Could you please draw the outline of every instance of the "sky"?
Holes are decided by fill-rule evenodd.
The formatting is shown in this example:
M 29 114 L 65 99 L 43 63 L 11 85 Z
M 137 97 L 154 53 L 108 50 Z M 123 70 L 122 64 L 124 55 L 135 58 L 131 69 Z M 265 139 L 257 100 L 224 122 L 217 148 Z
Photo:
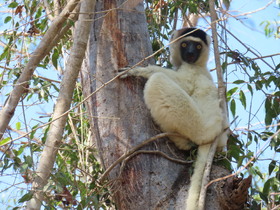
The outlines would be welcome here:
M 249 14 L 245 17 L 240 16 L 235 18 L 229 18 L 227 26 L 230 31 L 247 45 L 256 51 L 261 55 L 266 55 L 275 54 L 280 52 L 280 41 L 273 38 L 269 38 L 264 35 L 264 30 L 262 26 L 260 26 L 261 22 L 268 20 L 272 21 L 279 17 L 280 12 L 275 2 L 273 2 L 270 6 L 263 10 Z M 234 0 L 231 4 L 229 12 L 232 16 L 257 10 L 264 7 L 270 1 L 262 0 Z M 48 104 L 42 104 L 35 109 L 31 107 L 25 111 L 28 112 L 27 119 L 28 124 L 33 125 L 38 123 L 37 119 L 41 114 L 39 113 L 51 113 L 53 106 L 53 101 Z M 15 206 L 13 199 L 20 197 L 19 193 L 22 193 L 15 188 L 12 188 L 4 193 L 0 193 L 0 209 L 6 209 L 8 204 Z M 13 184 L 22 181 L 19 174 L 11 176 L 4 176 L 0 177 L 0 191 Z M 248 116 L 248 110 L 240 109 L 237 110 L 238 115 L 240 116 L 234 126 L 240 128 L 248 126 L 248 120 L 242 116 Z M 242 53 L 246 53 L 246 49 L 232 37 L 229 36 L 227 41 L 233 50 L 237 50 Z M 257 112 L 260 104 L 265 98 L 263 94 L 255 93 L 253 100 L 252 111 L 253 113 Z M 243 79 L 243 75 L 230 74 L 228 78 L 228 82 L 232 82 L 238 79 Z M 252 120 L 251 124 L 255 124 L 262 123 L 262 115 L 264 114 L 264 110 L 260 110 L 259 113 L 261 113 L 258 118 Z M 18 122 L 17 118 L 22 115 L 22 109 L 18 108 L 11 124 Z M 209 68 L 213 68 L 214 61 L 213 56 L 210 57 Z M 265 71 L 268 67 L 261 62 L 258 62 L 260 67 Z M 48 76 L 47 70 L 40 70 L 39 73 L 43 76 Z M 275 63 L 280 63 L 280 55 L 274 58 Z M 4 97 L 0 97 L 0 104 L 4 103 Z M 4 30 L 2 23 L 0 22 L 0 31 Z M 244 90 L 249 100 L 250 96 L 248 91 Z M 267 156 L 274 156 L 269 152 L 264 154 Z M 26 188 L 26 184 L 22 184 L 18 187 Z M 256 57 L 248 53 L 247 53 L 247 57 Z M 215 74 L 213 71 L 212 75 L 215 79 Z M 46 121 L 47 119 L 42 118 L 41 121 Z M 2 4 L 4 0 L 0 0 L 0 4 Z M 234 70 L 235 66 L 229 67 Z M 267 61 L 272 62 L 268 57 Z M 243 135 L 241 131 L 239 135 Z M 4 20 L 0 19 L 0 21 Z M 1 12 L 0 17 L 1 18 Z

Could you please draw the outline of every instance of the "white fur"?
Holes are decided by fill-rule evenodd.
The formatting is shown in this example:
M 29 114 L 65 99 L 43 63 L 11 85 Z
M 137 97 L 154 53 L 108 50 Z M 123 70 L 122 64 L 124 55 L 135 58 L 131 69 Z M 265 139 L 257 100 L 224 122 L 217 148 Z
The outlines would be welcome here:
M 190 187 L 188 191 L 188 197 L 186 201 L 186 206 L 187 206 L 186 210 L 198 210 L 198 199 L 200 194 L 201 184 L 205 166 L 207 161 L 208 155 L 211 145 L 212 144 L 205 144 L 207 145 L 203 145 L 199 146 L 198 150 L 197 159 L 195 163 L 194 172 L 191 178 L 190 183 Z
M 219 105 L 218 92 L 210 74 L 206 67 L 209 51 L 209 47 L 198 38 L 190 37 L 186 37 L 181 40 L 191 40 L 201 42 L 203 49 L 199 58 L 195 64 L 188 64 L 182 60 L 179 51 L 179 46 L 178 42 L 171 45 L 171 58 L 177 69 L 176 71 L 156 66 L 152 66 L 136 68 L 129 71 L 122 77 L 133 76 L 140 76 L 148 79 L 144 89 L 144 99 L 147 106 L 150 109 L 152 117 L 161 128 L 163 132 L 169 132 L 178 133 L 184 137 L 170 137 L 177 147 L 184 150 L 190 149 L 190 141 L 199 145 L 198 156 L 195 165 L 194 173 L 191 179 L 191 184 L 188 195 L 187 204 L 187 210 L 193 210 L 197 209 L 197 202 L 200 191 L 202 177 L 210 146 L 213 141 L 228 125 L 226 125 L 222 111 Z M 227 138 L 226 134 L 221 136 L 218 146 L 222 147 L 226 145 Z M 210 38 L 208 37 L 208 42 L 210 45 Z

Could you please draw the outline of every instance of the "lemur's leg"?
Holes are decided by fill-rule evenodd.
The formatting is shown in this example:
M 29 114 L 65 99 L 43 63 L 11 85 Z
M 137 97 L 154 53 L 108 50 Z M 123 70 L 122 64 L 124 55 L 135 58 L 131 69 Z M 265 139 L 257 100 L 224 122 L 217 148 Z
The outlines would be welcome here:
M 178 85 L 176 83 L 163 73 L 155 73 L 150 77 L 145 86 L 144 93 L 144 97 L 147 107 L 151 110 L 151 114 L 154 119 L 164 132 L 173 132 L 178 133 L 184 136 L 185 138 L 170 137 L 180 149 L 189 149 L 190 147 L 188 139 L 195 142 L 195 141 L 204 129 L 203 119 L 200 111 L 196 105 L 195 101 Z

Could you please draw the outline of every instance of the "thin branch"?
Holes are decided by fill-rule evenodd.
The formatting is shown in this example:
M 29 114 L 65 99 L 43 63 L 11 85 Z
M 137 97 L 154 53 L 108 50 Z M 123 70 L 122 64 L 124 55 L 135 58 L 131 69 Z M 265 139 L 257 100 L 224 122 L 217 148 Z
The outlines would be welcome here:
M 8 126 L 7 130 L 8 129 L 18 134 L 23 136 L 23 135 L 32 141 L 33 141 L 39 144 L 42 144 L 41 140 L 35 137 L 34 136 L 31 140 L 29 136 L 29 135 L 22 131 L 18 130 L 15 129 L 9 126 Z
M 26 66 L 23 70 L 17 82 L 15 87 L 9 96 L 8 100 L 3 108 L 0 113 L 0 139 L 1 139 L 10 121 L 14 114 L 15 110 L 22 95 L 25 91 L 28 86 L 30 80 L 36 68 L 42 59 L 46 56 L 49 51 L 49 46 L 55 36 L 61 28 L 63 24 L 67 19 L 70 15 L 69 11 L 70 12 L 74 10 L 79 1 L 77 0 L 71 0 L 64 9 L 59 17 L 56 18 L 48 30 L 40 43 L 32 55 L 29 61 Z
M 278 205 L 274 207 L 270 210 L 279 210 L 280 209 L 280 205 Z
M 99 181 L 101 184 L 108 175 L 113 168 L 124 160 L 128 157 L 130 156 L 139 149 L 145 145 L 149 144 L 149 143 L 154 141 L 160 138 L 166 137 L 169 136 L 180 136 L 179 134 L 171 133 L 162 133 L 144 141 L 138 145 L 134 147 L 126 153 L 124 154 L 107 168 L 106 170 L 101 176 L 99 180 Z
M 55 17 L 59 16 L 61 7 L 60 6 L 60 1 L 59 0 L 55 0 L 53 1 L 54 7 L 54 17 L 57 18 Z
M 253 61 L 254 60 L 259 60 L 259 59 L 263 60 L 265 58 L 271 58 L 275 56 L 279 56 L 280 54 L 280 53 L 277 53 L 269 55 L 254 57 L 256 58 L 251 58 L 249 59 Z M 242 61 L 238 62 L 236 61 L 228 63 L 227 62 L 227 66 L 234 64 L 240 64 L 244 62 Z M 212 68 L 214 69 L 210 69 L 210 71 L 213 71 L 217 68 Z M 225 53 L 220 53 L 223 54 Z
M 122 75 L 127 73 L 130 70 L 140 65 L 147 60 L 153 57 L 160 52 L 166 48 L 166 47 L 182 38 L 188 34 L 185 34 L 173 40 L 166 45 L 162 47 L 161 48 L 150 55 L 146 57 L 128 69 L 118 74 L 108 81 L 104 83 L 94 91 L 86 97 L 79 103 L 75 106 L 74 106 L 59 116 L 55 117 L 53 117 L 53 120 L 32 130 L 24 135 L 21 136 L 11 140 L 1 145 L 2 146 L 9 144 L 12 142 L 13 142 L 28 135 L 32 132 L 36 130 L 44 127 L 49 125 L 55 121 L 66 115 L 70 112 L 78 107 L 90 98 L 95 94 L 108 85 L 112 82 L 114 81 Z M 197 28 L 196 30 L 198 30 Z
M 140 150 L 136 151 L 130 155 L 121 162 L 120 170 L 118 177 L 120 177 L 123 171 L 126 164 L 130 159 L 139 154 L 147 154 L 160 155 L 169 160 L 173 162 L 175 162 L 179 164 L 188 164 L 193 163 L 193 160 L 189 161 L 187 161 L 180 159 L 174 158 L 169 156 L 165 153 L 161 151 L 157 150 Z
M 162 156 L 168 160 L 181 164 L 188 164 L 193 163 L 193 160 L 189 161 L 187 161 L 180 159 L 174 158 L 169 156 L 165 153 L 161 151 L 157 150 L 139 150 L 137 151 L 132 154 L 127 158 L 126 157 L 126 161 L 139 154 L 154 154 Z
M 257 153 L 257 154 L 250 159 L 247 163 L 236 172 L 227 176 L 226 176 L 212 180 L 204 187 L 207 188 L 212 184 L 219 181 L 227 179 L 231 177 L 235 176 L 240 173 L 250 165 L 253 161 L 258 159 L 258 158 L 262 153 L 263 152 L 265 147 L 267 147 L 268 144 L 270 144 L 271 140 L 275 137 L 280 133 L 280 129 L 276 131 L 266 142 L 262 147 Z
M 223 114 L 225 117 L 224 121 L 227 121 L 227 117 L 226 98 L 226 89 L 225 84 L 223 80 L 223 74 L 220 61 L 220 56 L 218 47 L 217 28 L 216 29 L 217 15 L 215 9 L 215 1 L 213 0 L 209 0 L 209 5 L 211 21 L 212 34 L 214 49 L 215 60 L 216 68 L 216 72 L 218 80 L 218 91 L 220 102 L 220 106 L 222 109 Z M 216 138 L 212 144 L 208 154 L 207 163 L 206 163 L 201 186 L 200 194 L 198 204 L 198 208 L 199 210 L 203 210 L 205 205 L 205 201 L 207 190 L 207 183 L 209 182 L 212 163 L 215 154 L 219 139 L 220 139 L 219 136 L 224 134 L 223 133 L 228 131 L 228 129 L 227 129 Z
M 84 58 L 89 36 L 91 22 L 85 20 L 90 19 L 89 15 L 81 14 L 79 18 L 77 26 L 74 37 L 74 41 L 66 67 L 65 74 L 61 83 L 61 86 L 54 112 L 53 117 L 56 118 L 67 111 L 70 107 L 75 86 L 76 81 Z M 27 209 L 40 209 L 41 203 L 44 199 L 44 187 L 47 183 L 55 161 L 59 146 L 61 145 L 64 130 L 67 118 L 67 114 L 65 116 L 56 121 L 51 124 L 46 141 L 38 166 L 36 173 L 36 177 L 32 183 L 32 189 L 34 192 L 33 198 L 27 203 Z M 95 1 L 89 0 L 82 1 L 80 10 L 85 13 L 94 11 Z
M 243 45 L 243 46 L 246 50 L 251 52 L 253 54 L 258 58 L 261 60 L 268 66 L 273 70 L 275 69 L 266 61 L 260 56 L 252 50 L 246 45 L 229 30 L 225 28 L 221 25 L 221 27 L 222 27 L 233 37 L 242 45 Z
M 228 12 L 224 10 L 221 11 L 224 13 L 226 13 L 228 16 L 236 18 L 236 17 L 241 16 L 245 16 L 250 15 L 254 13 L 260 12 L 260 11 L 264 10 L 276 0 L 270 0 L 272 1 L 268 2 L 265 6 L 255 10 L 248 12 L 247 12 L 240 14 L 236 15 L 232 15 Z M 222 7 L 220 8 L 222 9 Z
M 52 16 L 51 8 L 48 2 L 48 0 L 43 0 L 44 7 L 46 11 L 47 16 L 49 19 L 49 20 L 53 21 L 54 19 L 53 14 Z

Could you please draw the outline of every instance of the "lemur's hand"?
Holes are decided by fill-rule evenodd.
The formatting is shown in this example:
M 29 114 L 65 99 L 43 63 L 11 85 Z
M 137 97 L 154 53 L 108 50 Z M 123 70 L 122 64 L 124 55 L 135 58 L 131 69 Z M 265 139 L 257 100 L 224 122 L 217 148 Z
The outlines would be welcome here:
M 137 77 L 138 76 L 142 76 L 141 74 L 145 68 L 141 67 L 134 67 L 136 68 L 128 67 L 124 67 L 126 68 L 122 68 L 118 70 L 119 73 L 117 74 L 121 76 L 119 78 L 123 79 L 129 77 L 133 76 Z
M 116 74 L 118 74 L 120 79 L 123 79 L 128 77 L 132 75 L 128 72 L 130 72 L 132 68 L 130 67 L 125 67 L 123 68 L 118 69 L 118 73 Z

